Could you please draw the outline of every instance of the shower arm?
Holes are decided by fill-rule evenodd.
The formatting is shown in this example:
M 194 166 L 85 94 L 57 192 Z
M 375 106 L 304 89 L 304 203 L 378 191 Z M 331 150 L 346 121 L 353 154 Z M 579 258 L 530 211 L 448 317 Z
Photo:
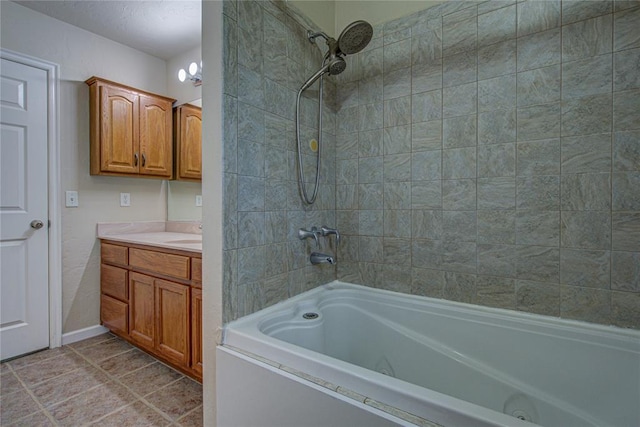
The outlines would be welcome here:
M 332 37 L 330 37 L 325 33 L 321 31 L 315 32 L 311 31 L 313 30 L 308 30 L 307 33 L 307 37 L 310 43 L 314 44 L 316 37 L 321 37 L 325 39 L 325 41 L 327 41 Z

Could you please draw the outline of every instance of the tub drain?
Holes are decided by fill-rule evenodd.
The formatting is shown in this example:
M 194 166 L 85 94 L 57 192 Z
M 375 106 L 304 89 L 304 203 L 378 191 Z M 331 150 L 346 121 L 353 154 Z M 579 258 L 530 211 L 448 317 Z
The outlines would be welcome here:
M 506 400 L 503 408 L 503 412 L 508 415 L 510 415 L 521 420 L 533 423 L 538 423 L 539 419 L 535 404 L 531 398 L 521 393 L 515 393 Z
M 315 319 L 319 317 L 320 316 L 316 313 L 312 312 L 307 312 L 309 313 L 304 313 L 302 316 L 303 318 L 308 320 L 313 319 Z
M 532 420 L 531 416 L 524 411 L 520 410 L 516 410 L 512 412 L 512 415 L 517 418 L 524 421 L 528 421 L 531 422 Z

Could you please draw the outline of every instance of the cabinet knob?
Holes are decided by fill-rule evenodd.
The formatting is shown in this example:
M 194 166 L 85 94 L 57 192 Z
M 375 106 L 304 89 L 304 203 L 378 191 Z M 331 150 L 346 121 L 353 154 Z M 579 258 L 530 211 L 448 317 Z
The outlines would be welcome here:
M 138 166 L 138 153 L 134 153 L 134 166 Z
M 146 163 L 146 157 L 144 153 L 142 155 L 142 167 L 144 167 Z

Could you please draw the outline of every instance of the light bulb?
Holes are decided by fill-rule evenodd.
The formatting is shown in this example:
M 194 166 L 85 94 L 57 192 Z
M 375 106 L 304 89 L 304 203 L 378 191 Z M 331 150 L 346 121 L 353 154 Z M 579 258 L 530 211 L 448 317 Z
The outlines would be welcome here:
M 189 73 L 191 76 L 195 76 L 197 74 L 198 70 L 198 65 L 196 62 L 192 62 L 189 66 Z
M 186 79 L 186 71 L 184 69 L 180 69 L 178 73 L 178 78 L 180 82 L 184 82 Z

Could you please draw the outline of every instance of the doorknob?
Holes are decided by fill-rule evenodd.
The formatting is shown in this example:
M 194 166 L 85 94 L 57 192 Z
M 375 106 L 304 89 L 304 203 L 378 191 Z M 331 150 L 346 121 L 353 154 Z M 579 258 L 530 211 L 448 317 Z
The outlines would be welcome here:
M 30 224 L 31 228 L 38 230 L 39 229 L 43 228 L 44 225 L 43 221 L 39 220 L 32 220 Z

